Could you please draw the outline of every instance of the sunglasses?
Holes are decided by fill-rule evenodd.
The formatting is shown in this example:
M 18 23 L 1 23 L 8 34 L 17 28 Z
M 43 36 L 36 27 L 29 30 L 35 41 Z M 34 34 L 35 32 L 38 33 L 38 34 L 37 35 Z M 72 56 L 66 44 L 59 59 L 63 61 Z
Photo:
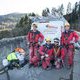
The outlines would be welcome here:
M 66 27 L 71 27 L 69 26 L 63 26 Z
M 55 43 L 59 43 L 60 42 L 54 41 Z
M 48 42 L 52 42 L 50 41 L 45 41 Z

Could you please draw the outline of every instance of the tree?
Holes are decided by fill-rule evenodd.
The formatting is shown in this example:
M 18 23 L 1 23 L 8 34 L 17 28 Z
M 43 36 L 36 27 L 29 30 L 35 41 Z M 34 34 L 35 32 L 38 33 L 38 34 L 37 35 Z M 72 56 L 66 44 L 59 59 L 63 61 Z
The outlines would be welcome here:
M 42 12 L 42 16 L 46 16 L 46 11 L 44 9 Z
M 54 14 L 57 10 L 57 9 L 53 7 L 51 11 L 51 14 L 54 15 Z
M 28 15 L 26 13 L 25 17 L 22 17 L 20 21 L 17 23 L 16 27 L 12 32 L 13 36 L 17 36 L 26 35 L 29 30 L 30 30 L 32 22 Z M 15 33 L 16 33 L 16 34 L 15 35 Z
M 28 15 L 26 13 L 25 17 L 22 17 L 18 23 L 17 22 L 16 28 L 20 28 L 21 26 L 21 28 L 26 27 L 31 25 L 31 21 Z
M 46 12 L 49 13 L 50 13 L 50 12 L 49 8 L 46 8 Z
M 78 28 L 80 31 L 80 2 L 79 0 L 78 9 Z
M 71 12 L 71 3 L 69 2 L 67 6 L 67 10 L 66 14 L 70 14 Z
M 11 32 L 7 30 L 3 31 L 0 31 L 0 39 L 5 38 L 7 38 L 12 37 Z
M 80 2 L 79 0 L 79 4 L 78 7 L 79 5 L 78 10 L 78 14 L 80 18 Z
M 33 18 L 35 16 L 37 15 L 34 13 L 32 13 Z
M 64 7 L 62 3 L 61 5 L 58 9 L 58 10 L 62 16 L 64 13 Z
M 42 11 L 42 16 L 43 16 L 47 17 L 49 13 L 50 13 L 49 8 L 47 8 Z
M 27 25 L 29 21 L 29 19 L 28 15 L 25 15 L 24 20 L 24 25 Z
M 72 11 L 72 19 L 74 23 L 78 18 L 78 3 L 76 2 L 74 7 Z
M 30 15 L 28 16 L 33 16 L 33 17 L 37 15 L 33 12 L 28 14 Z

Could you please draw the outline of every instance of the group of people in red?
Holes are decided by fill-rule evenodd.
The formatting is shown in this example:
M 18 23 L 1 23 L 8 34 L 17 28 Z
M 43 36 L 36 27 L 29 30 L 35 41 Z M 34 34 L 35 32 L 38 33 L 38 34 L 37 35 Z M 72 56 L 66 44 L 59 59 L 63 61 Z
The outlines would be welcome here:
M 30 48 L 29 53 L 30 51 L 29 56 L 29 67 L 34 66 L 36 67 L 37 66 L 41 65 L 43 69 L 51 69 L 52 67 L 53 66 L 58 69 L 62 67 L 65 62 L 65 58 L 67 54 L 68 56 L 68 62 L 67 60 L 68 64 L 67 62 L 69 68 L 71 67 L 73 63 L 74 49 L 74 43 L 75 43 L 77 42 L 79 38 L 78 34 L 74 31 L 70 29 L 70 25 L 69 23 L 65 23 L 65 29 L 63 33 L 62 31 L 61 39 L 59 40 L 58 38 L 54 38 L 54 43 L 52 43 L 50 38 L 48 36 L 45 40 L 45 44 L 41 45 L 41 44 L 44 40 L 44 36 L 41 32 L 37 30 L 37 26 L 36 24 L 32 24 L 32 27 L 33 29 L 29 31 L 27 36 L 26 39 L 28 40 L 29 44 L 29 50 Z

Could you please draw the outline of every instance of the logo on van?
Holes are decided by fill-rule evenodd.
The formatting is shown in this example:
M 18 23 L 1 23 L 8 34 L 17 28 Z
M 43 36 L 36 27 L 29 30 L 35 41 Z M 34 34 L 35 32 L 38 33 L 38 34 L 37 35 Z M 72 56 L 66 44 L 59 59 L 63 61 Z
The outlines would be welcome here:
M 57 28 L 57 27 L 53 25 L 47 24 L 46 27 L 49 28 Z

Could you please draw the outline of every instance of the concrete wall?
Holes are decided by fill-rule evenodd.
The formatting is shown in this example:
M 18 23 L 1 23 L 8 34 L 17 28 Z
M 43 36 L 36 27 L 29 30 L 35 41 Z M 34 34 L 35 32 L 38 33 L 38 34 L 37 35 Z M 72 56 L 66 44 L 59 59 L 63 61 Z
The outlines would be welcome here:
M 74 60 L 73 73 L 73 80 L 80 80 L 80 50 L 76 50 L 75 57 L 74 55 Z
M 75 50 L 74 61 L 73 59 L 74 62 L 72 74 L 73 74 L 73 80 L 80 80 L 80 48 L 79 50 Z M 77 32 L 79 36 L 80 36 L 80 32 Z M 80 40 L 79 38 L 79 42 L 80 44 Z
M 10 53 L 17 47 L 21 47 L 27 51 L 27 44 L 26 37 L 24 36 L 20 36 L 22 37 L 9 38 L 5 38 L 1 40 L 0 41 L 0 59 L 1 61 L 4 57 L 5 58 L 6 55 Z

